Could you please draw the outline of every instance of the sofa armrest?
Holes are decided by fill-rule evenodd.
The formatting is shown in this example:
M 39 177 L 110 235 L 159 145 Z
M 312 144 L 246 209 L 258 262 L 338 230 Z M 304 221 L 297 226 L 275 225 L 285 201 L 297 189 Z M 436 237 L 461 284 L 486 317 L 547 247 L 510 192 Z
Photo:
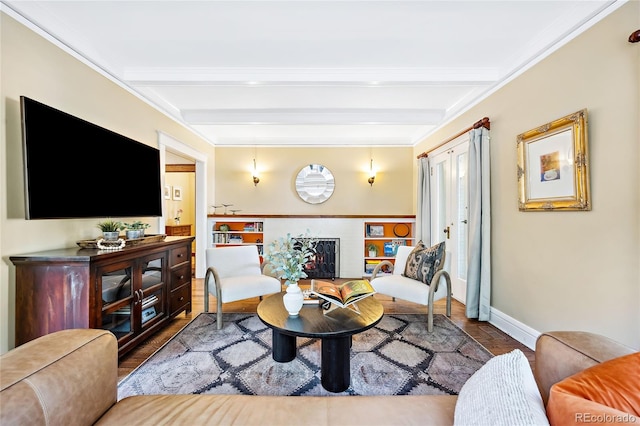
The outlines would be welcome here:
M 0 424 L 28 424 L 32 425 L 57 424 L 89 425 L 94 423 L 117 401 L 117 341 L 113 334 L 104 330 L 82 329 L 60 331 L 43 336 L 22 345 L 8 352 L 0 357 L 0 398 L 2 405 L 0 412 Z
M 536 341 L 535 362 L 534 373 L 543 401 L 547 404 L 551 386 L 562 380 L 596 364 L 634 352 L 632 348 L 627 347 L 608 338 L 594 333 L 573 331 L 555 331 L 541 334 Z

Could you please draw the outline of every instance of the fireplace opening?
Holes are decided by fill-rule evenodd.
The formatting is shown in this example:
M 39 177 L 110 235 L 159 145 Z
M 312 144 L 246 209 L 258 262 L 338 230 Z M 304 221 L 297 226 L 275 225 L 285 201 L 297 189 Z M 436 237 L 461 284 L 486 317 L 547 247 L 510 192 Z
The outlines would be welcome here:
M 304 270 L 307 275 L 308 279 L 322 278 L 334 280 L 335 278 L 339 278 L 339 238 L 322 238 L 317 240 L 315 247 L 315 253 L 311 258 L 309 262 L 304 266 Z

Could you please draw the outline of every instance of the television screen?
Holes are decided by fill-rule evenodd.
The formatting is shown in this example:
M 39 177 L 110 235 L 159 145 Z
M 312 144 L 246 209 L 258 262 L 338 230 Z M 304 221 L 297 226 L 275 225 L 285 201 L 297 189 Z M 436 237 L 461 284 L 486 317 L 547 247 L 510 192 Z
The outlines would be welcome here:
M 71 218 L 130 217 L 162 216 L 162 203 L 159 150 L 73 116 L 22 95 L 21 102 L 25 183 L 26 219 Z

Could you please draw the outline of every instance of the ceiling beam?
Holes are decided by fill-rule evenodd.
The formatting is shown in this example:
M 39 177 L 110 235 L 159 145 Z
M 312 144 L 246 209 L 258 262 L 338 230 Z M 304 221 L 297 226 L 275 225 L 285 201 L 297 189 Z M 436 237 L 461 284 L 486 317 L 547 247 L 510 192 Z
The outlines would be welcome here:
M 207 124 L 223 125 L 254 124 L 286 124 L 290 125 L 319 124 L 339 125 L 344 124 L 376 124 L 409 125 L 432 125 L 440 123 L 445 115 L 445 110 L 433 109 L 351 109 L 347 108 L 307 109 L 302 108 L 290 109 L 273 109 L 194 109 L 182 111 L 182 117 L 187 123 L 200 125 Z
M 133 85 L 160 85 L 219 84 L 332 84 L 358 84 L 373 85 L 388 84 L 435 85 L 456 83 L 463 85 L 489 84 L 497 81 L 500 76 L 499 68 L 449 67 L 415 68 L 236 68 L 178 67 L 150 67 L 148 68 L 127 68 L 123 73 L 124 79 Z

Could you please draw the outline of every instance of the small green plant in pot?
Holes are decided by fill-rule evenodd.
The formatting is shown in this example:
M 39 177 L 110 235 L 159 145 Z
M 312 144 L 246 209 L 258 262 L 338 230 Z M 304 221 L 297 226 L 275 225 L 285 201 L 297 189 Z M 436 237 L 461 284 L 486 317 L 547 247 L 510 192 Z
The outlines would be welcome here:
M 103 232 L 103 236 L 104 240 L 111 241 L 117 240 L 119 237 L 119 232 L 122 227 L 122 223 L 111 219 L 108 219 L 104 221 L 97 224 L 97 227 Z
M 378 252 L 378 248 L 375 244 L 371 243 L 370 242 L 367 246 L 369 257 L 376 257 Z
M 124 223 L 121 229 L 126 229 L 126 239 L 133 239 L 145 237 L 144 236 L 145 229 L 149 228 L 151 226 L 148 224 L 140 221 L 136 221 L 132 223 Z

